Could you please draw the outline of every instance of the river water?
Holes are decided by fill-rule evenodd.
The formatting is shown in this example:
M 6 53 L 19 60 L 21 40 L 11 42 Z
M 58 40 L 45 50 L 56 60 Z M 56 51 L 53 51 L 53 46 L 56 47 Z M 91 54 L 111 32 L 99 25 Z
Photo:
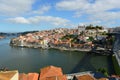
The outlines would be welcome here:
M 63 51 L 54 49 L 50 49 L 46 50 L 40 49 L 27 48 L 13 47 L 9 46 L 9 43 L 10 39 L 3 39 L 1 40 L 0 41 L 0 68 L 5 67 L 9 68 L 11 70 L 19 70 L 19 72 L 25 72 L 23 73 L 34 72 L 39 72 L 41 67 L 42 68 L 51 65 L 57 66 L 62 68 L 64 73 L 71 73 L 83 71 L 95 71 L 100 68 L 104 68 L 110 72 L 108 73 L 112 73 L 113 72 L 113 68 L 112 65 L 111 60 L 108 56 L 92 55 L 86 54 L 85 52 L 71 51 Z

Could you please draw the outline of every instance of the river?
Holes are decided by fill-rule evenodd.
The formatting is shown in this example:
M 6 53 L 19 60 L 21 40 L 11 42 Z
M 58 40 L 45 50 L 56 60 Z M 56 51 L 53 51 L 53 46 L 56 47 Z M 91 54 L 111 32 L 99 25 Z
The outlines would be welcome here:
M 22 72 L 26 73 L 31 72 L 40 72 L 40 68 L 42 68 L 51 65 L 57 66 L 62 68 L 64 73 L 71 73 L 83 71 L 95 71 L 100 68 L 105 68 L 110 73 L 112 73 L 113 68 L 112 66 L 111 59 L 107 56 L 93 55 L 89 55 L 84 52 L 72 51 L 64 51 L 53 49 L 45 49 L 47 50 L 41 49 L 27 48 L 13 47 L 9 46 L 10 39 L 8 38 L 6 39 L 4 39 L 0 40 L 0 68 L 5 67 L 9 68 L 11 70 L 19 70 L 20 74 Z

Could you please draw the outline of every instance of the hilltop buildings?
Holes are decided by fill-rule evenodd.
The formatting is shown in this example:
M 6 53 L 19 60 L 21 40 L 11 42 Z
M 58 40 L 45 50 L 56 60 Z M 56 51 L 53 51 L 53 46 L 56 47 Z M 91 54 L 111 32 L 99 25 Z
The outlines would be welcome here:
M 11 45 L 15 46 L 30 47 L 39 48 L 37 47 L 46 48 L 51 48 L 49 47 L 56 48 L 63 48 L 64 46 L 64 50 L 66 47 L 67 49 L 70 48 L 74 49 L 78 48 L 82 49 L 80 48 L 87 48 L 85 47 L 90 48 L 92 46 L 92 42 L 90 41 L 95 40 L 96 40 L 96 35 L 97 37 L 102 36 L 103 33 L 107 33 L 107 30 L 103 28 L 100 27 L 100 29 L 98 29 L 95 27 L 91 28 L 90 26 L 90 28 L 85 26 L 78 26 L 78 28 L 74 29 L 60 28 L 51 30 L 47 30 L 33 33 L 29 33 L 25 35 L 22 35 L 18 37 L 11 40 Z

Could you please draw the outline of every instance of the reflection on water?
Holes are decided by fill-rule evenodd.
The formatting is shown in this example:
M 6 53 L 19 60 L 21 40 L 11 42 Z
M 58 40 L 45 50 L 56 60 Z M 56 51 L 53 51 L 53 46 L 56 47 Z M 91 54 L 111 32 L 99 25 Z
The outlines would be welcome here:
M 8 43 L 9 43 L 9 40 L 3 40 L 5 41 L 0 41 L 0 45 L 3 45 L 1 46 L 0 47 L 0 57 L 1 55 L 0 62 L 0 67 L 8 67 L 10 69 L 18 69 L 20 73 L 21 72 L 39 72 L 40 68 L 42 68 L 46 66 L 52 65 L 62 67 L 64 73 L 69 73 L 89 70 L 94 71 L 100 67 L 105 68 L 108 70 L 112 69 L 110 64 L 108 64 L 109 60 L 108 57 L 104 56 L 90 55 L 83 53 L 85 52 L 69 51 L 62 51 L 54 49 L 44 50 L 45 49 L 40 49 L 24 48 L 14 47 L 10 47 Z

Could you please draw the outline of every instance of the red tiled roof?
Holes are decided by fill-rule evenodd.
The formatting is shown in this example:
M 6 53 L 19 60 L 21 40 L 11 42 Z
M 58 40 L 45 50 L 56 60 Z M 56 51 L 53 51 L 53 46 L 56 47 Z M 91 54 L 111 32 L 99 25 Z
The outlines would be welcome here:
M 47 77 L 46 80 L 67 80 L 67 78 L 64 74 L 63 76 L 59 76 Z
M 99 78 L 101 79 L 97 79 L 100 80 L 110 80 L 107 78 Z
M 26 73 L 22 73 L 20 74 L 19 75 L 19 80 L 38 80 L 39 74 L 37 73 L 32 73 L 24 74 Z
M 62 76 L 63 75 L 62 70 L 61 68 L 52 66 L 47 66 L 49 67 L 46 67 L 42 69 L 41 70 L 40 76 L 40 80 L 44 80 L 48 77 L 58 76 Z
M 120 75 L 112 75 L 111 77 L 120 79 Z
M 96 79 L 89 75 L 83 75 L 81 76 L 77 76 L 77 80 L 94 80 Z
M 29 73 L 28 76 L 28 80 L 38 80 L 39 74 L 37 73 Z
M 27 80 L 27 74 L 23 73 L 19 74 L 19 80 Z

